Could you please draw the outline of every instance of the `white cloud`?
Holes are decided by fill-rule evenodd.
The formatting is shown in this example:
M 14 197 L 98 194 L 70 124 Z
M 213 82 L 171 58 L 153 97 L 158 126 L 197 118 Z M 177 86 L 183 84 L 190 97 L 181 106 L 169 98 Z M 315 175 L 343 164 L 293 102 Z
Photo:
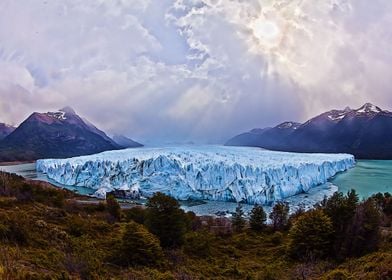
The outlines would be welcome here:
M 356 106 L 367 101 L 375 102 L 387 108 L 392 106 L 389 84 L 391 79 L 392 54 L 389 49 L 392 42 L 392 3 L 388 0 L 377 0 L 370 2 L 363 0 L 248 0 L 163 0 L 159 1 L 131 0 L 88 0 L 50 1 L 2 0 L 0 6 L 0 120 L 16 124 L 33 111 L 54 109 L 69 104 L 100 127 L 111 132 L 122 133 L 144 140 L 163 141 L 174 140 L 221 141 L 238 132 L 254 127 L 272 125 L 285 120 L 302 120 L 321 111 L 335 107 Z

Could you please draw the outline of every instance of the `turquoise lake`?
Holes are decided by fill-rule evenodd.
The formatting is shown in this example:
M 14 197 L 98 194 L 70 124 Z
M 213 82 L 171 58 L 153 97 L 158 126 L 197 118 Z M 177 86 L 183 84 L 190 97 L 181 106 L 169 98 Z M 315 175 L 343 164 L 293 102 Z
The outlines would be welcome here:
M 373 194 L 379 192 L 388 192 L 392 193 L 392 160 L 358 160 L 355 167 L 343 173 L 339 174 L 329 181 L 338 187 L 341 192 L 345 193 L 351 189 L 355 189 L 362 198 L 371 196 Z

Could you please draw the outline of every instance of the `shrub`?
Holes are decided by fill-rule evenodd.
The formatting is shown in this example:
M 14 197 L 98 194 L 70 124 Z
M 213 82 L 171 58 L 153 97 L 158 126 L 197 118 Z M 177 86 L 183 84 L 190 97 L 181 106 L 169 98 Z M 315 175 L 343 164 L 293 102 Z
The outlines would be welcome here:
M 86 221 L 79 216 L 77 215 L 73 215 L 68 218 L 66 223 L 67 225 L 67 230 L 70 235 L 77 237 L 79 237 L 87 233 L 87 226 Z
M 153 265 L 160 264 L 163 259 L 163 252 L 159 242 L 158 238 L 152 234 L 142 225 L 138 224 L 134 222 L 129 222 L 126 226 L 125 231 L 122 238 L 119 255 L 119 263 L 127 265 Z
M 119 204 L 113 195 L 108 195 L 106 199 L 107 209 L 107 210 L 110 215 L 115 221 L 119 221 L 121 217 L 121 209 Z
M 325 280 L 346 280 L 351 279 L 351 278 L 349 274 L 346 270 L 340 269 L 336 269 L 326 274 L 322 279 Z
M 211 245 L 213 238 L 213 237 L 210 232 L 204 231 L 200 231 L 202 232 L 191 232 L 186 234 L 185 239 L 184 248 L 184 252 L 188 254 L 189 255 L 191 255 L 199 257 L 206 257 L 210 256 L 211 252 Z
M 126 221 L 133 221 L 140 224 L 144 224 L 145 220 L 146 212 L 146 210 L 139 206 L 137 206 L 129 209 L 123 210 L 123 211 Z
M 283 239 L 283 234 L 281 232 L 277 231 L 273 233 L 271 237 L 271 241 L 274 245 L 278 245 L 282 243 Z
M 333 229 L 331 219 L 320 210 L 311 210 L 300 216 L 294 224 L 289 233 L 289 242 L 288 249 L 291 256 L 295 258 L 308 260 L 314 257 L 317 258 L 322 258 L 327 256 L 330 250 L 331 240 Z

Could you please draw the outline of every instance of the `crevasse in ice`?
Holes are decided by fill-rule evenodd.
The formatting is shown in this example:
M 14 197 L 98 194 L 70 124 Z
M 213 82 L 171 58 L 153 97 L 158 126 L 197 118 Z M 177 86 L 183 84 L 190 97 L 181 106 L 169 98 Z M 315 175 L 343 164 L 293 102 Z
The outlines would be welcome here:
M 178 146 L 161 148 L 139 148 L 105 152 L 98 154 L 65 159 L 50 159 L 38 160 L 36 164 L 37 171 L 46 173 L 49 178 L 65 185 L 84 186 L 97 190 L 96 195 L 102 197 L 110 190 L 117 189 L 137 191 L 141 196 L 148 197 L 159 191 L 181 200 L 196 199 L 242 202 L 252 204 L 268 204 L 300 193 L 307 192 L 310 188 L 324 183 L 331 177 L 354 166 L 355 162 L 353 155 L 343 154 L 306 154 L 269 151 L 257 148 L 241 147 L 209 146 Z

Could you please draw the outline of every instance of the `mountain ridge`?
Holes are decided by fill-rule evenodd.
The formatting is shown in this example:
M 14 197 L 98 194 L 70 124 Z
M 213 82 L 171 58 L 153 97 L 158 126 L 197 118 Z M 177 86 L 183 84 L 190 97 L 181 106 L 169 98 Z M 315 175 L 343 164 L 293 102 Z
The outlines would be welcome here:
M 70 107 L 65 107 L 57 111 L 44 113 L 34 112 L 15 129 L 0 141 L 0 161 L 26 161 L 35 160 L 41 158 L 63 158 L 98 153 L 103 151 L 120 149 L 124 148 L 88 121 L 82 118 Z
M 360 159 L 392 159 L 392 113 L 377 106 L 370 103 L 367 103 L 357 109 L 352 109 L 348 107 L 342 110 L 331 110 L 310 119 L 302 124 L 298 124 L 293 122 L 285 122 L 267 130 L 259 129 L 260 133 L 256 134 L 251 131 L 235 136 L 227 141 L 225 145 L 234 146 L 253 146 L 267 149 L 294 152 L 337 153 L 349 153 Z

